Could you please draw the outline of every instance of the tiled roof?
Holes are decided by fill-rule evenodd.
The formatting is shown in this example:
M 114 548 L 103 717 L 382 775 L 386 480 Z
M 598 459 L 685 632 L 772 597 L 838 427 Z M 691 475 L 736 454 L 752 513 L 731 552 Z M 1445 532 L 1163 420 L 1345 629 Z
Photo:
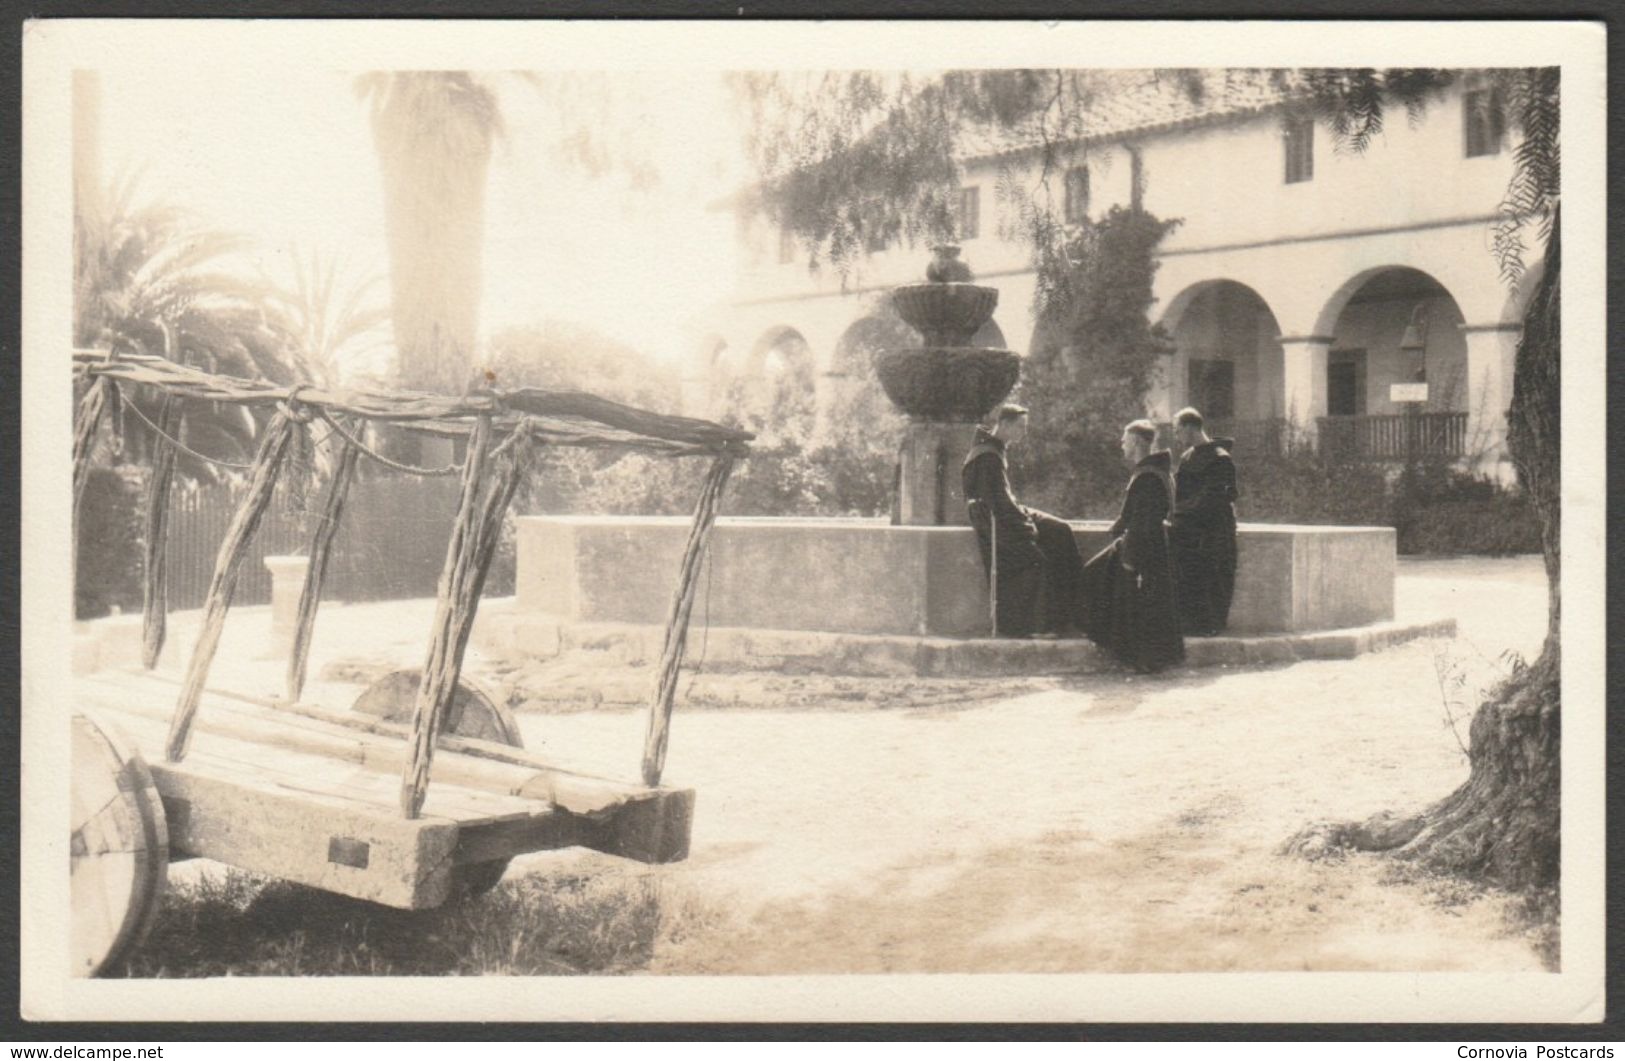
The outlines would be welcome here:
M 1285 103 L 1286 96 L 1262 70 L 1213 69 L 1189 72 L 1186 76 L 1150 70 L 1109 71 L 1097 74 L 1098 90 L 1080 115 L 1058 131 L 1055 118 L 1051 116 L 1048 139 L 1075 143 L 1122 138 L 1128 135 L 1226 122 L 1262 112 Z M 1032 120 L 1015 127 L 982 127 L 961 132 L 958 151 L 963 160 L 987 159 L 1038 148 L 1047 137 L 1037 121 Z M 1192 81 L 1200 90 L 1192 92 Z

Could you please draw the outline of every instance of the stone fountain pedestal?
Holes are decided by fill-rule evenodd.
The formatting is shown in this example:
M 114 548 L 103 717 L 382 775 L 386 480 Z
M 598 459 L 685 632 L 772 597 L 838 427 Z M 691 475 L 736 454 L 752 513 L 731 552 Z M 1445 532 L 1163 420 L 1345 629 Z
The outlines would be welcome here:
M 969 525 L 963 490 L 961 468 L 973 440 L 976 424 L 972 422 L 911 421 L 907 423 L 899 457 L 897 523 L 911 526 Z

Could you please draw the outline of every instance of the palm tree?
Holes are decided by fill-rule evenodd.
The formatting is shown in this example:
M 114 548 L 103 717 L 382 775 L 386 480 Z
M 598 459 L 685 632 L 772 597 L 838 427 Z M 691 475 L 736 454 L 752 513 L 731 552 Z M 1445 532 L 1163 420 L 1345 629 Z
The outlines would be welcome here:
M 315 369 L 287 319 L 267 302 L 265 287 L 245 277 L 237 256 L 249 246 L 246 238 L 197 225 L 185 212 L 168 204 L 138 201 L 137 179 L 127 178 L 101 190 L 92 207 L 76 211 L 74 331 L 75 346 L 108 348 L 116 353 L 159 354 L 203 370 L 246 378 L 290 383 L 315 379 Z M 253 456 L 257 422 L 240 406 L 191 403 L 182 425 L 182 441 L 196 452 L 238 463 Z M 148 430 L 114 412 L 114 422 L 123 426 L 113 443 L 133 454 L 143 454 L 153 438 Z M 125 388 L 137 416 L 158 421 L 158 399 L 141 388 Z M 220 469 L 182 454 L 178 467 L 183 476 L 206 480 L 220 479 Z
M 481 261 L 487 176 L 494 143 L 502 134 L 502 119 L 494 91 L 470 73 L 454 71 L 401 71 L 364 74 L 354 83 L 358 95 L 370 103 L 372 131 L 382 173 L 395 339 L 400 383 L 406 387 L 446 393 L 460 393 L 471 374 L 482 283 Z

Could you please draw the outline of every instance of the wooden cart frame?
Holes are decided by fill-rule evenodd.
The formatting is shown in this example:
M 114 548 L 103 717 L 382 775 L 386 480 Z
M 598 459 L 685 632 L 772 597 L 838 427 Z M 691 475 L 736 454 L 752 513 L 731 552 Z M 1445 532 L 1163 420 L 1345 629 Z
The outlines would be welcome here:
M 82 679 L 81 696 L 116 716 L 114 728 L 91 716 L 75 719 L 75 783 L 88 791 L 72 837 L 76 896 L 104 909 L 75 928 L 82 972 L 95 974 L 136 941 L 153 918 L 169 857 L 199 856 L 391 906 L 418 910 L 494 885 L 511 856 L 576 844 L 652 864 L 686 858 L 695 793 L 660 785 L 697 578 L 732 466 L 747 454 L 752 434 L 703 420 L 658 414 L 582 393 L 490 387 L 459 397 L 247 381 L 202 372 L 159 357 L 76 350 L 74 365 L 84 389 L 76 411 L 73 482 L 76 511 L 98 426 L 122 402 L 148 423 L 157 443 L 148 499 L 142 663 L 153 670 L 165 639 L 164 532 L 179 429 L 188 402 L 231 403 L 269 412 L 239 505 L 220 545 L 196 641 L 178 691 L 154 675 L 125 674 Z M 463 658 L 505 512 L 538 446 L 565 446 L 711 458 L 681 562 L 650 700 L 639 784 L 568 772 L 508 742 L 462 736 L 447 719 L 480 696 L 460 681 Z M 406 724 L 301 703 L 311 638 L 332 542 L 361 456 L 420 473 L 375 452 L 364 442 L 367 424 L 385 424 L 462 441 L 461 490 L 439 585 L 430 639 Z M 241 567 L 293 447 L 313 444 L 306 431 L 325 423 L 333 460 L 315 524 L 282 698 L 262 699 L 205 688 Z M 145 388 L 162 396 L 156 423 L 129 401 L 129 388 Z

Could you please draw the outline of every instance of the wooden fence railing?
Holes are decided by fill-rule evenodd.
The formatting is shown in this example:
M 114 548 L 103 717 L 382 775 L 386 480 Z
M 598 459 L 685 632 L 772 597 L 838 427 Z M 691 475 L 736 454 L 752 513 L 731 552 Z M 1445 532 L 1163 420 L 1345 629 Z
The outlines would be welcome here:
M 1321 452 L 1347 458 L 1370 460 L 1403 460 L 1413 457 L 1462 457 L 1466 452 L 1467 412 L 1420 412 L 1418 413 L 1320 417 L 1317 423 Z

